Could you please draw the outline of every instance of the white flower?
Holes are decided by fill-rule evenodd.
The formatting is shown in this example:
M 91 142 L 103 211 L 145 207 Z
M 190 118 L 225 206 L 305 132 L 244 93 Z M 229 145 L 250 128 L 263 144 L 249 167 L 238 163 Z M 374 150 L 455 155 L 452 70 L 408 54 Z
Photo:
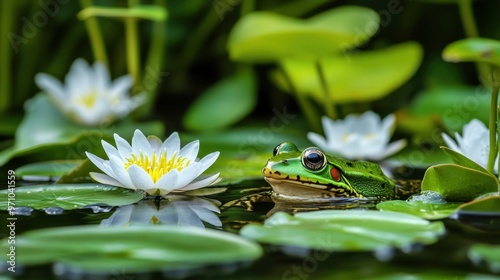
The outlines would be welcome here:
M 90 153 L 86 153 L 89 159 L 105 174 L 92 172 L 89 174 L 93 179 L 101 183 L 132 189 L 138 189 L 146 191 L 149 195 L 158 195 L 163 196 L 171 192 L 180 192 L 202 188 L 215 182 L 219 178 L 219 173 L 209 176 L 200 175 L 212 165 L 219 156 L 219 152 L 213 152 L 198 161 L 199 141 L 197 140 L 192 142 L 180 149 L 180 140 L 177 132 L 172 133 L 162 144 L 160 139 L 154 136 L 146 137 L 138 128 L 134 133 L 131 145 L 117 134 L 113 134 L 117 148 L 103 140 L 102 144 L 109 160 L 104 160 Z
M 103 63 L 99 62 L 95 62 L 92 68 L 85 60 L 78 58 L 72 65 L 70 70 L 65 79 L 64 86 L 58 79 L 46 74 L 40 73 L 35 76 L 35 81 L 40 88 L 46 92 L 52 101 L 64 114 L 77 123 L 89 126 L 94 126 L 99 124 L 103 120 L 112 121 L 126 116 L 145 101 L 145 94 L 141 94 L 131 97 L 127 94 L 133 83 L 133 81 L 129 74 L 118 78 L 112 83 L 108 71 Z
M 376 161 L 381 160 L 389 156 L 402 149 L 406 144 L 406 140 L 400 140 L 389 144 L 391 135 L 391 131 L 395 121 L 395 117 L 392 113 L 381 121 L 380 116 L 370 110 L 360 115 L 349 115 L 343 120 L 334 121 L 326 117 L 322 118 L 323 129 L 326 137 L 320 135 L 312 132 L 307 133 L 308 139 L 326 152 L 336 154 L 349 159 L 358 160 L 372 160 Z
M 455 134 L 456 142 L 449 136 L 443 133 L 442 135 L 443 139 L 449 148 L 464 155 L 478 164 L 487 169 L 488 156 L 489 154 L 489 131 L 483 123 L 477 119 L 473 119 L 467 124 L 463 128 L 462 136 L 459 135 L 457 131 Z M 497 158 L 495 161 L 495 173 L 498 173 L 498 169 Z
M 128 205 L 119 207 L 109 218 L 101 221 L 100 227 L 133 225 L 144 224 L 164 224 L 184 226 L 204 227 L 203 221 L 217 227 L 222 227 L 221 219 L 214 213 L 220 213 L 218 206 L 221 205 L 219 201 L 206 198 L 194 197 L 182 195 L 168 195 L 165 200 L 157 202 L 151 200 L 144 200 L 135 205 Z

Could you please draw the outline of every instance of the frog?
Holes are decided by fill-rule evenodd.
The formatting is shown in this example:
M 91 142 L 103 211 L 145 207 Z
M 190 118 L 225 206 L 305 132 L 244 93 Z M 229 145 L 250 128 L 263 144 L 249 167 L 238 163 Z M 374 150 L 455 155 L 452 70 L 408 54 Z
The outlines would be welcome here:
M 420 180 L 393 180 L 386 176 L 378 164 L 366 161 L 354 161 L 327 154 L 319 147 L 310 147 L 300 151 L 294 143 L 288 141 L 280 144 L 274 148 L 273 155 L 267 162 L 262 171 L 264 178 L 272 188 L 273 194 L 276 198 L 291 201 L 320 201 L 336 199 L 374 199 L 379 200 L 402 199 L 420 191 Z

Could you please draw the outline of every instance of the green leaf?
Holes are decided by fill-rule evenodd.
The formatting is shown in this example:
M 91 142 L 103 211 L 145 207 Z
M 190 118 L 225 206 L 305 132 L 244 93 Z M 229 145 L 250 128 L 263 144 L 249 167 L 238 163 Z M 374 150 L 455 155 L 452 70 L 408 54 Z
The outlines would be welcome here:
M 439 87 L 422 91 L 418 95 L 411 103 L 410 111 L 413 115 L 421 117 L 432 115 L 438 115 L 446 127 L 453 131 L 461 131 L 463 126 L 475 118 L 480 120 L 484 123 L 488 123 L 489 118 L 490 94 L 485 88 L 472 87 L 466 86 L 447 86 L 445 87 Z M 462 110 L 457 110 L 457 106 L 464 106 Z
M 448 45 L 443 51 L 442 55 L 444 60 L 450 62 L 482 62 L 492 64 L 496 66 L 500 66 L 500 41 L 486 38 L 468 38 L 456 41 Z
M 27 164 L 16 169 L 16 176 L 24 180 L 28 180 L 28 177 L 34 177 L 39 178 L 41 177 L 56 178 L 60 177 L 71 171 L 76 167 L 80 165 L 82 161 L 80 160 L 59 160 L 55 161 L 49 161 Z
M 491 176 L 491 177 L 496 178 L 494 176 L 481 166 L 475 162 L 468 158 L 462 154 L 451 149 L 447 147 L 441 147 L 441 148 L 449 157 L 455 164 L 472 169 L 473 169 Z
M 500 193 L 496 192 L 494 193 L 486 194 L 477 198 L 470 202 L 466 203 L 459 207 L 458 212 L 474 212 L 491 213 L 495 213 L 500 214 Z
M 283 212 L 275 213 L 261 225 L 247 225 L 239 232 L 243 236 L 269 244 L 303 247 L 324 250 L 347 251 L 361 251 L 374 250 L 388 246 L 402 248 L 414 243 L 431 244 L 437 241 L 439 236 L 445 233 L 444 225 L 440 222 L 430 222 L 412 215 L 392 212 L 353 210 L 348 211 L 336 210 L 325 210 L 297 214 L 293 216 Z
M 430 220 L 439 219 L 443 219 L 448 217 L 456 210 L 460 203 L 448 203 L 442 204 L 436 203 L 432 203 L 420 201 L 409 201 L 394 200 L 390 201 L 385 201 L 377 204 L 376 208 L 383 211 L 390 211 L 410 214 L 426 219 Z
M 226 78 L 211 87 L 192 103 L 188 109 L 184 119 L 184 126 L 190 130 L 203 131 L 208 131 L 220 129 L 231 125 L 245 118 L 254 108 L 257 102 L 256 85 L 256 80 L 253 72 L 248 68 L 234 75 Z
M 76 269 L 85 271 L 104 272 L 120 271 L 133 272 L 142 272 L 158 270 L 174 270 L 237 262 L 252 261 L 260 257 L 263 253 L 261 247 L 253 242 L 232 234 L 214 230 L 208 230 L 191 227 L 182 227 L 162 225 L 143 225 L 139 227 L 114 227 L 102 228 L 94 226 L 80 226 L 44 229 L 36 230 L 25 233 L 16 237 L 16 264 L 23 265 L 31 265 L 57 263 Z M 1 247 L 2 251 L 8 252 L 9 245 L 5 239 Z M 2 262 L 7 258 L 6 254 L 1 255 Z
M 422 182 L 422 191 L 434 191 L 439 193 L 448 201 L 468 201 L 472 200 L 478 196 L 487 193 L 498 191 L 498 180 L 490 174 L 466 167 L 453 164 L 443 164 L 433 166 L 427 169 Z
M 387 95 L 411 78 L 418 68 L 422 59 L 422 48 L 418 43 L 408 42 L 374 51 L 364 51 L 358 54 L 339 55 L 322 59 L 321 63 L 327 82 L 330 96 L 333 102 L 340 104 L 356 102 L 365 102 L 377 100 Z M 282 67 L 290 79 L 297 93 L 309 95 L 319 103 L 324 103 L 324 94 L 316 68 L 313 62 L 305 60 L 293 59 L 281 60 Z M 271 77 L 277 85 L 286 91 L 291 92 L 289 87 L 279 72 L 274 72 Z
M 468 255 L 470 260 L 475 263 L 479 265 L 482 261 L 486 261 L 491 271 L 496 273 L 500 272 L 500 245 L 482 244 L 473 244 L 469 250 Z
M 81 160 L 79 165 L 76 166 L 71 170 L 66 173 L 58 179 L 56 183 L 61 184 L 69 184 L 86 183 L 95 182 L 89 175 L 90 172 L 97 172 L 102 173 L 102 171 L 95 166 L 90 160 L 86 159 L 82 161 Z
M 79 184 L 75 185 L 63 184 L 55 184 L 50 185 L 42 185 L 22 186 L 16 187 L 13 191 L 15 195 L 15 205 L 10 205 L 17 207 L 30 207 L 36 209 L 43 209 L 47 207 L 59 207 L 66 210 L 77 209 L 94 204 L 103 204 L 113 206 L 127 205 L 137 202 L 143 198 L 143 193 L 121 188 L 97 184 Z M 9 210 L 8 197 L 9 189 L 0 190 L 0 210 Z
M 166 10 L 162 8 L 164 7 L 153 5 L 137 5 L 130 8 L 101 7 L 96 7 L 96 6 L 83 9 L 76 15 L 80 20 L 84 20 L 90 17 L 102 17 L 125 18 L 139 18 L 151 20 L 156 21 L 165 21 L 168 15 Z
M 131 138 L 135 129 L 138 128 L 146 134 L 162 135 L 164 130 L 162 122 L 136 123 L 128 119 L 123 120 L 107 127 L 85 127 L 74 124 L 63 115 L 59 111 L 48 99 L 46 95 L 39 94 L 28 101 L 26 108 L 26 113 L 24 119 L 16 130 L 14 146 L 8 148 L 4 150 L 0 151 L 0 167 L 14 157 L 31 154 L 42 154 L 43 160 L 60 159 L 80 159 L 85 158 L 84 151 L 95 153 L 97 151 L 102 151 L 101 140 L 107 138 L 111 138 L 113 133 L 117 133 L 124 138 Z
M 316 15 L 306 20 L 298 19 L 270 12 L 253 12 L 240 19 L 234 26 L 229 36 L 228 43 L 228 49 L 232 60 L 243 62 L 271 62 L 294 57 L 316 60 L 325 56 L 344 51 L 364 43 L 378 31 L 380 19 L 376 12 L 367 8 L 355 6 L 342 6 Z

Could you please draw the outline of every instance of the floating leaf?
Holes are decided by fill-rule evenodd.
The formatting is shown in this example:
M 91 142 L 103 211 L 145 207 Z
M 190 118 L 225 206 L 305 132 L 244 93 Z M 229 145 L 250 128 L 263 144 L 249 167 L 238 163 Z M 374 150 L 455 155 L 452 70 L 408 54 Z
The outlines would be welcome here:
M 485 261 L 493 272 L 498 273 L 500 272 L 500 245 L 482 244 L 474 244 L 469 250 L 468 255 L 472 262 L 478 264 L 482 261 Z
M 77 209 L 94 204 L 103 204 L 111 206 L 117 206 L 135 203 L 143 198 L 143 193 L 132 191 L 127 189 L 97 184 L 80 184 L 74 185 L 60 184 L 56 185 L 43 185 L 19 186 L 14 189 L 15 197 L 14 205 L 10 205 L 17 207 L 30 207 L 36 209 L 43 209 L 47 207 L 59 207 L 63 209 Z M 8 199 L 9 189 L 0 190 L 0 209 L 5 210 L 9 209 Z
M 439 193 L 448 201 L 468 201 L 472 200 L 480 195 L 498 191 L 498 180 L 489 173 L 485 173 L 468 167 L 452 164 L 443 164 L 432 166 L 426 170 L 422 183 L 422 191 L 434 191 Z
M 441 147 L 442 149 L 455 164 L 472 169 L 473 169 L 491 176 L 491 177 L 496 178 L 481 166 L 472 160 L 462 154 L 447 147 Z
M 394 200 L 390 201 L 385 201 L 377 204 L 376 208 L 383 211 L 390 211 L 410 214 L 426 219 L 430 220 L 439 219 L 443 219 L 448 217 L 456 210 L 460 203 L 446 203 L 442 204 L 436 203 L 431 203 L 420 201 L 409 201 Z
M 500 66 L 500 41 L 486 38 L 468 38 L 456 41 L 448 45 L 443 51 L 442 56 L 445 61 L 454 62 L 483 62 L 495 65 L 496 66 Z
M 220 129 L 231 125 L 245 118 L 254 108 L 256 104 L 256 80 L 252 71 L 247 69 L 221 81 L 210 88 L 191 104 L 186 113 L 184 120 L 184 126 L 190 130 L 205 131 Z
M 31 178 L 41 178 L 45 177 L 49 178 L 56 178 L 60 177 L 69 172 L 79 165 L 81 164 L 82 160 L 57 160 L 55 161 L 49 161 L 33 163 L 22 166 L 16 169 L 16 175 L 24 180 Z
M 480 212 L 484 213 L 495 214 L 500 216 L 500 193 L 496 192 L 481 196 L 477 198 L 470 202 L 466 203 L 459 207 L 458 212 Z
M 340 55 L 321 59 L 321 63 L 327 82 L 332 101 L 338 104 L 357 102 L 365 102 L 377 100 L 387 95 L 407 81 L 417 70 L 422 59 L 422 48 L 418 43 L 408 42 L 378 50 L 349 54 Z M 319 103 L 324 102 L 324 95 L 315 64 L 311 61 L 296 59 L 281 60 L 282 67 L 290 79 L 295 91 L 301 94 L 311 95 Z M 283 89 L 290 92 L 290 88 L 285 79 L 280 78 L 281 73 L 275 71 L 271 78 Z
M 250 261 L 257 259 L 262 255 L 262 248 L 251 241 L 243 239 L 236 235 L 219 231 L 189 227 L 182 227 L 162 225 L 143 225 L 139 227 L 120 227 L 100 228 L 96 226 L 80 226 L 34 230 L 23 234 L 16 237 L 16 264 L 23 265 L 30 265 L 45 264 L 53 262 L 76 270 L 110 272 L 116 271 L 141 272 L 164 269 L 171 270 L 210 265 Z M 8 252 L 9 244 L 4 239 L 1 248 L 3 252 Z M 8 258 L 7 254 L 2 254 L 1 258 L 3 262 Z
M 228 47 L 231 59 L 236 61 L 251 62 L 271 62 L 293 57 L 297 57 L 316 60 L 325 56 L 347 50 L 355 46 L 363 44 L 378 31 L 380 19 L 376 12 L 368 8 L 355 6 L 342 6 L 316 15 L 306 20 L 298 19 L 269 12 L 253 12 L 240 19 L 234 26 L 229 36 Z
M 89 175 L 90 172 L 95 172 L 102 173 L 102 171 L 95 166 L 90 160 L 86 159 L 82 161 L 81 160 L 79 165 L 75 167 L 71 170 L 58 179 L 56 183 L 61 184 L 66 184 L 87 183 L 91 183 L 95 182 Z
M 272 244 L 311 248 L 323 250 L 350 251 L 359 251 L 374 250 L 387 247 L 405 247 L 414 243 L 431 244 L 437 241 L 438 237 L 446 231 L 442 222 L 430 222 L 412 215 L 390 212 L 352 210 L 348 211 L 336 210 L 325 210 L 297 214 L 293 216 L 282 212 L 275 213 L 261 225 L 247 225 L 239 233 L 244 236 L 262 242 Z

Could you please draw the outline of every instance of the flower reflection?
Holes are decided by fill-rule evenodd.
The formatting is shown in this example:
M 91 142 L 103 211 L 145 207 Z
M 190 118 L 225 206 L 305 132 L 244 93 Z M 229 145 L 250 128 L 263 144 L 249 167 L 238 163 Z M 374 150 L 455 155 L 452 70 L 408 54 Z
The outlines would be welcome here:
M 124 226 L 142 224 L 166 224 L 182 226 L 204 227 L 204 222 L 219 228 L 222 224 L 219 218 L 215 213 L 220 213 L 219 206 L 220 202 L 213 199 L 189 196 L 185 195 L 169 195 L 160 200 L 145 200 L 133 205 L 128 205 L 120 207 L 107 219 L 102 220 L 100 225 L 101 227 L 116 226 Z

